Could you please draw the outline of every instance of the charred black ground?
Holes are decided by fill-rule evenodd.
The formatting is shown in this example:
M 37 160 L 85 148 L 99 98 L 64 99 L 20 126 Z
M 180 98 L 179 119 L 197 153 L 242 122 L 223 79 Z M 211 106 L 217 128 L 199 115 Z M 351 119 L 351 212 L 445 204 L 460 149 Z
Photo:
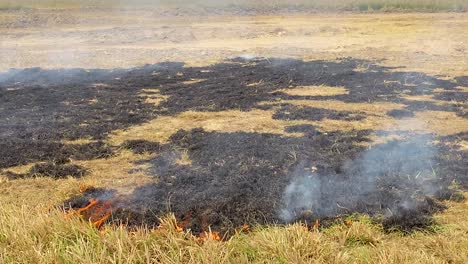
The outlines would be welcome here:
M 69 177 L 79 178 L 87 174 L 87 170 L 80 166 L 72 164 L 65 164 L 48 162 L 46 163 L 35 164 L 28 172 L 23 174 L 7 171 L 6 174 L 9 179 L 31 178 L 36 177 L 49 177 L 57 179 Z
M 157 142 L 151 142 L 144 140 L 128 140 L 123 143 L 122 147 L 126 149 L 132 150 L 133 152 L 137 154 L 152 153 L 157 153 L 161 150 L 161 146 L 162 145 Z
M 273 116 L 274 119 L 297 120 L 305 120 L 320 121 L 324 119 L 340 120 L 351 121 L 356 121 L 365 119 L 367 117 L 361 113 L 356 113 L 348 111 L 340 111 L 310 107 L 302 107 L 291 105 L 285 105 L 278 109 Z
M 180 220 L 190 216 L 190 228 L 195 231 L 206 230 L 208 224 L 219 230 L 227 231 L 246 223 L 284 223 L 278 213 L 283 206 L 282 198 L 286 186 L 292 181 L 305 175 L 314 175 L 320 186 L 318 203 L 312 215 L 298 211 L 295 219 L 311 222 L 318 218 L 329 219 L 357 212 L 373 215 L 384 215 L 384 226 L 389 229 L 396 227 L 406 230 L 424 227 L 431 223 L 430 215 L 445 208 L 425 193 L 425 189 L 430 188 L 431 197 L 458 200 L 456 191 L 449 188 L 454 180 L 465 183 L 463 158 L 459 152 L 445 153 L 433 159 L 422 161 L 435 170 L 434 176 L 422 183 L 417 180 L 418 172 L 413 168 L 407 168 L 406 164 L 420 162 L 425 158 L 417 144 L 423 143 L 426 138 L 422 137 L 416 141 L 394 141 L 374 147 L 376 158 L 367 161 L 380 166 L 371 171 L 363 161 L 365 150 L 354 143 L 365 142 L 370 131 L 338 132 L 323 134 L 312 130 L 300 139 L 269 134 L 208 132 L 198 129 L 188 131 L 182 130 L 172 136 L 171 141 L 161 155 L 154 159 L 146 161 L 152 164 L 151 172 L 159 177 L 158 183 L 149 185 L 136 190 L 130 202 L 133 211 L 145 212 L 149 215 L 174 212 Z M 181 149 L 188 150 L 192 165 L 178 165 L 174 162 Z M 402 148 L 416 150 L 400 158 L 394 158 Z
M 190 228 L 198 232 L 210 225 L 221 230 L 228 230 L 246 223 L 264 223 L 283 222 L 278 213 L 283 205 L 283 192 L 290 182 L 299 176 L 308 175 L 321 184 L 320 200 L 312 214 L 297 214 L 297 219 L 331 218 L 356 212 L 385 215 L 386 226 L 399 226 L 404 229 L 427 225 L 430 214 L 441 209 L 440 205 L 426 194 L 411 176 L 418 175 L 414 171 L 402 173 L 402 164 L 409 162 L 407 158 L 399 160 L 398 166 L 375 174 L 375 189 L 355 191 L 368 184 L 365 170 L 359 164 L 350 166 L 369 152 L 360 143 L 369 142 L 369 135 L 380 131 L 360 131 L 321 133 L 312 126 L 296 126 L 285 128 L 290 132 L 303 132 L 303 137 L 289 137 L 272 134 L 207 132 L 200 129 L 176 132 L 166 145 L 142 140 L 125 142 L 122 146 L 110 146 L 104 142 L 110 132 L 143 123 L 161 115 L 170 116 L 189 110 L 213 112 L 232 109 L 247 111 L 253 109 L 274 109 L 276 119 L 313 120 L 332 119 L 348 121 L 365 119 L 367 114 L 290 105 L 287 100 L 337 100 L 347 102 L 396 102 L 406 105 L 404 110 L 388 112 L 390 116 L 401 118 L 413 116 L 416 111 L 432 110 L 454 112 L 466 118 L 464 104 L 467 95 L 459 86 L 466 85 L 466 75 L 450 81 L 417 72 L 404 72 L 394 68 L 383 67 L 367 61 L 346 58 L 335 61 L 302 61 L 269 58 L 251 60 L 235 59 L 211 66 L 186 68 L 182 63 L 167 63 L 126 70 L 46 70 L 38 69 L 12 70 L 0 75 L 0 169 L 7 169 L 13 166 L 39 162 L 25 175 L 8 174 L 15 178 L 36 175 L 60 178 L 67 174 L 78 177 L 86 173 L 86 168 L 78 168 L 68 163 L 74 159 L 87 160 L 112 156 L 120 148 L 126 148 L 138 153 L 158 153 L 154 159 L 140 161 L 151 165 L 150 172 L 158 177 L 158 182 L 138 189 L 116 213 L 114 219 L 149 224 L 158 222 L 154 216 L 171 210 L 181 219 L 190 217 Z M 466 137 L 466 132 L 461 134 L 439 139 L 431 135 L 423 144 L 432 145 L 437 150 L 429 164 L 435 173 L 429 185 L 435 187 L 430 196 L 451 199 L 456 192 L 449 188 L 456 181 L 466 188 L 467 153 L 449 144 Z M 332 96 L 293 96 L 278 90 L 317 85 L 344 87 L 349 93 Z M 144 88 L 147 95 L 151 89 L 168 98 L 158 106 L 146 103 L 141 94 Z M 433 95 L 435 99 L 451 102 L 443 105 L 404 99 L 403 95 Z M 192 161 L 192 165 L 178 165 L 176 161 L 184 150 Z M 377 146 L 377 150 L 393 150 L 395 145 L 415 144 L 410 141 Z M 78 144 L 66 142 L 85 138 L 91 143 Z M 87 193 L 85 198 L 102 196 L 101 192 Z M 84 205 L 87 199 L 78 199 L 74 206 Z M 367 71 L 355 70 L 364 64 Z M 418 159 L 418 152 L 410 158 Z M 436 87 L 445 91 L 435 92 Z

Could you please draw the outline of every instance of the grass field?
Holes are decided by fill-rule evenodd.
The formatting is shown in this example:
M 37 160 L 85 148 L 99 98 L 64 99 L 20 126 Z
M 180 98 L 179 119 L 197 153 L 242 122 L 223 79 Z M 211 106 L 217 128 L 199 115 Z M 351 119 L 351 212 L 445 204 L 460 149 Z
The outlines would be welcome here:
M 466 187 L 466 166 L 468 121 L 466 117 L 468 85 L 467 48 L 468 15 L 464 13 L 331 13 L 252 16 L 218 15 L 160 16 L 153 10 L 74 9 L 97 1 L 0 1 L 5 10 L 0 10 L 0 221 L 0 263 L 468 263 L 468 205 Z M 265 196 L 276 191 L 270 182 L 254 183 L 250 178 L 284 174 L 284 167 L 291 171 L 303 157 L 313 156 L 319 164 L 311 169 L 321 171 L 329 162 L 346 163 L 356 154 L 407 136 L 428 135 L 440 149 L 431 176 L 439 177 L 453 193 L 441 202 L 447 209 L 431 214 L 429 225 L 409 230 L 385 227 L 381 210 L 373 217 L 363 214 L 346 214 L 333 222 L 277 225 L 273 223 L 235 226 L 234 235 L 216 240 L 217 225 L 210 226 L 204 239 L 184 227 L 183 220 L 172 215 L 146 220 L 160 223 L 160 228 L 120 224 L 118 217 L 99 228 L 85 218 L 59 208 L 65 201 L 95 187 L 116 192 L 108 194 L 129 208 L 135 202 L 161 200 L 151 189 L 162 181 L 171 193 L 167 207 L 178 213 L 188 205 L 201 214 L 210 215 L 210 202 L 221 211 L 232 204 L 240 206 L 265 200 L 255 195 L 266 186 L 270 187 Z M 326 1 L 298 1 L 298 4 L 333 10 L 464 10 L 467 1 L 383 1 Z M 198 181 L 203 188 L 193 191 L 193 175 L 215 177 L 219 174 L 228 180 L 211 188 L 205 179 Z M 407 189 L 396 184 L 377 192 L 396 196 Z M 239 190 L 249 190 L 249 184 L 256 187 L 237 203 L 222 198 L 238 197 Z M 299 74 L 282 69 L 283 59 L 291 59 Z M 332 201 L 341 194 L 332 188 L 324 191 Z M 75 171 L 60 171 L 70 168 L 85 169 L 85 175 L 72 175 Z M 344 192 L 345 203 L 353 182 L 338 189 Z M 171 186 L 181 187 L 185 192 L 176 197 Z M 275 204 L 271 202 L 260 208 L 267 214 Z M 97 3 L 103 7 L 115 6 L 112 0 Z M 410 175 L 405 175 L 400 181 L 411 184 Z M 230 61 L 241 55 L 247 62 Z M 280 7 L 282 1 L 267 2 Z M 180 178 L 189 179 L 177 186 Z M 51 6 L 64 9 L 50 11 Z M 393 112 L 410 115 L 401 117 Z M 313 143 L 309 149 L 301 147 Z
M 181 0 L 172 1 L 162 0 L 157 0 L 153 1 L 149 0 L 125 1 L 105 0 L 97 0 L 93 1 L 89 0 L 80 1 L 72 0 L 39 0 L 35 1 L 25 0 L 14 1 L 8 0 L 2 0 L 0 3 L 0 8 L 63 8 L 88 7 L 156 7 L 160 6 L 185 7 L 190 6 L 195 7 L 199 6 L 212 7 L 221 7 L 236 6 L 256 8 L 275 7 L 289 7 L 293 6 L 323 10 L 344 10 L 367 11 L 394 11 L 398 10 L 407 11 L 413 10 L 420 11 L 465 11 L 468 7 L 468 3 L 463 0 L 333 0 L 329 1 L 317 0 L 302 0 L 286 1 L 282 0 L 266 1 L 225 0 L 221 1 L 205 1 L 197 0 L 193 1 Z
M 211 240 L 201 243 L 186 232 L 177 232 L 175 219 L 169 215 L 163 222 L 164 227 L 156 230 L 141 229 L 130 232 L 123 227 L 107 227 L 99 231 L 87 223 L 74 219 L 65 219 L 62 212 L 40 207 L 35 208 L 3 206 L 0 215 L 0 259 L 7 263 L 461 263 L 466 263 L 468 256 L 465 250 L 468 246 L 466 234 L 468 230 L 468 222 L 464 215 L 468 210 L 468 203 L 453 203 L 448 211 L 436 217 L 438 224 L 425 231 L 417 232 L 407 235 L 400 233 L 385 234 L 379 225 L 374 224 L 366 217 L 348 217 L 348 222 L 317 231 L 308 231 L 305 227 L 298 224 L 282 227 L 256 227 L 249 233 L 242 232 L 225 242 Z

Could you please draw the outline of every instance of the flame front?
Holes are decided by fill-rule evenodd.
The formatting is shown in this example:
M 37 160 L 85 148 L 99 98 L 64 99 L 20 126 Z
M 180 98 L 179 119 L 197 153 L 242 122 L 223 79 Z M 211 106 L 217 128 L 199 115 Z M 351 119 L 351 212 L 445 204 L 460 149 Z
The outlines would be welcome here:
M 203 232 L 199 234 L 198 239 L 199 241 L 204 242 L 205 242 L 211 239 L 214 240 L 219 241 L 221 240 L 221 236 L 220 236 L 219 232 L 213 231 L 209 231 L 211 232 Z
M 109 201 L 102 201 L 92 198 L 91 198 L 86 206 L 83 207 L 76 210 L 71 210 L 73 211 L 66 215 L 69 217 L 73 215 L 77 215 L 87 220 L 92 223 L 95 227 L 100 228 L 105 222 L 112 214 L 112 203 Z

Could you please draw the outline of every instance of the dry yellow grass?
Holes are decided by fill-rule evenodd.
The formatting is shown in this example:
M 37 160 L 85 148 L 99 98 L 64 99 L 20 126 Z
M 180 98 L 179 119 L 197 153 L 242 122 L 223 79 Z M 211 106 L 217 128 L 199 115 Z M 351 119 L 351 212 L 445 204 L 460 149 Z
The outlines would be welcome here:
M 430 111 L 418 112 L 416 117 L 407 119 L 403 122 L 399 122 L 386 114 L 389 110 L 402 109 L 404 105 L 392 103 L 349 103 L 333 100 L 292 100 L 288 101 L 276 102 L 272 105 L 283 103 L 342 111 L 364 112 L 368 114 L 366 119 L 359 121 L 326 120 L 318 121 L 276 120 L 272 118 L 274 111 L 257 110 L 245 111 L 199 112 L 189 111 L 173 116 L 163 116 L 142 125 L 135 126 L 131 128 L 114 132 L 109 142 L 116 145 L 122 144 L 126 140 L 144 139 L 151 141 L 165 143 L 178 129 L 185 129 L 202 128 L 208 131 L 233 132 L 247 132 L 283 134 L 291 136 L 300 136 L 301 134 L 284 132 L 285 127 L 300 124 L 311 124 L 317 126 L 324 131 L 371 129 L 405 129 L 425 131 L 433 131 L 441 135 L 447 135 L 461 132 L 468 129 L 468 122 L 464 119 L 451 112 Z M 425 125 L 417 126 L 413 125 L 421 120 Z M 396 122 L 407 124 L 402 126 L 395 126 Z
M 293 89 L 277 90 L 289 95 L 296 96 L 331 96 L 335 95 L 348 94 L 348 92 L 345 87 L 341 87 L 319 86 L 302 86 Z
M 435 111 L 421 111 L 416 113 L 414 118 L 407 118 L 402 121 L 397 120 L 387 115 L 388 111 L 405 108 L 403 104 L 379 102 L 380 103 L 347 103 L 342 101 L 332 100 L 287 100 L 273 103 L 273 104 L 286 103 L 294 105 L 312 107 L 342 111 L 362 112 L 367 114 L 366 119 L 358 121 L 331 120 L 327 119 L 320 121 L 310 121 L 309 123 L 316 125 L 324 131 L 331 131 L 342 130 L 346 131 L 353 130 L 373 129 L 392 130 L 407 130 L 425 132 L 433 132 L 439 135 L 449 135 L 458 133 L 468 131 L 468 122 L 465 118 L 458 116 L 455 112 Z M 427 100 L 428 96 L 419 96 L 415 97 L 405 97 L 406 99 L 419 100 Z M 449 102 L 431 99 L 431 101 L 441 105 L 445 105 Z M 272 103 L 264 103 L 272 105 Z
M 69 178 L 61 180 L 56 180 L 49 178 L 37 178 L 21 179 L 12 181 L 8 180 L 2 176 L 0 176 L 0 197 L 1 201 L 0 206 L 3 206 L 7 204 L 18 207 L 23 204 L 34 206 L 45 206 L 47 207 L 59 204 L 74 194 L 78 194 L 80 184 L 88 180 L 78 180 L 73 178 Z
M 397 233 L 385 234 L 380 226 L 372 223 L 369 218 L 361 216 L 352 216 L 346 222 L 318 231 L 311 231 L 299 224 L 284 226 L 256 227 L 249 233 L 240 233 L 223 242 L 212 240 L 202 243 L 193 238 L 189 232 L 177 232 L 174 216 L 163 218 L 162 228 L 151 230 L 143 228 L 131 232 L 120 226 L 108 226 L 101 230 L 97 230 L 90 224 L 75 218 L 67 219 L 61 211 L 40 206 L 13 206 L 0 202 L 2 206 L 0 213 L 0 261 L 7 263 L 185 263 L 461 263 L 466 263 L 468 259 L 468 236 L 468 220 L 464 216 L 468 209 L 468 202 L 458 203 L 449 202 L 447 211 L 436 216 L 437 225 L 433 227 L 434 232 L 416 232 L 407 236 Z
M 180 153 L 180 157 L 175 161 L 176 164 L 181 165 L 191 165 L 192 163 L 192 161 L 189 156 L 187 150 L 185 150 Z
M 127 150 L 121 150 L 116 156 L 110 158 L 85 161 L 76 161 L 73 163 L 90 169 L 90 174 L 85 178 L 86 182 L 93 186 L 111 188 L 116 190 L 123 194 L 132 192 L 133 189 L 158 179 L 156 177 L 145 174 L 145 169 L 150 165 L 136 165 L 135 162 L 140 160 L 149 158 L 150 154 L 145 154 L 139 155 Z
M 24 173 L 28 172 L 30 168 L 35 164 L 33 163 L 29 163 L 31 164 L 21 165 L 20 165 L 8 168 L 8 170 L 14 173 Z
M 74 144 L 78 145 L 83 144 L 88 144 L 93 142 L 94 140 L 90 138 L 79 138 L 81 139 L 71 140 L 63 140 L 62 143 L 67 144 Z
M 411 96 L 405 95 L 407 96 L 402 96 L 402 98 L 412 101 L 429 102 L 431 102 L 438 106 L 454 106 L 454 105 L 460 108 L 466 108 L 468 107 L 468 103 L 463 101 L 455 101 L 457 100 L 446 101 L 436 100 L 433 95 L 425 95 Z
M 122 143 L 126 140 L 145 139 L 145 140 L 164 143 L 168 141 L 169 137 L 180 129 L 189 130 L 195 128 L 202 128 L 208 131 L 231 132 L 247 132 L 264 133 L 287 134 L 291 136 L 303 134 L 291 133 L 285 133 L 284 128 L 292 125 L 310 123 L 303 121 L 294 121 L 276 120 L 272 118 L 273 112 L 271 111 L 258 110 L 246 111 L 231 110 L 219 112 L 200 112 L 190 111 L 184 112 L 175 116 L 162 116 L 142 125 L 132 127 L 126 130 L 115 131 L 110 139 L 110 143 L 118 145 Z
M 175 116 L 163 116 L 140 126 L 135 126 L 127 130 L 116 131 L 110 140 L 111 143 L 117 145 L 121 144 L 126 140 L 142 139 L 165 143 L 173 133 L 180 129 L 202 128 L 208 131 L 235 132 L 246 132 L 265 133 L 286 134 L 290 136 L 298 136 L 302 134 L 298 133 L 286 133 L 283 129 L 287 126 L 302 124 L 311 124 L 314 122 L 302 121 L 290 121 L 276 120 L 272 118 L 273 112 L 260 110 L 244 111 L 232 111 L 214 112 L 202 112 L 188 111 Z M 344 87 L 315 86 L 303 86 L 292 89 L 284 90 L 277 90 L 290 95 L 309 96 L 330 96 L 348 93 Z M 372 105 L 360 104 L 349 104 L 339 101 L 313 101 L 313 104 L 323 108 L 332 109 L 349 108 L 351 105 L 352 110 L 363 109 L 367 107 L 369 112 L 373 112 L 377 109 L 395 109 L 394 104 L 376 104 Z M 158 89 L 144 89 L 141 96 L 145 97 L 147 103 L 151 103 L 157 106 L 163 101 L 167 99 L 167 97 L 160 95 Z M 300 105 L 310 105 L 311 101 L 288 101 L 288 103 Z M 202 80 L 192 80 L 191 82 L 198 82 Z M 328 130 L 336 130 L 336 126 L 331 126 L 334 128 Z M 258 84 L 253 83 L 248 86 L 254 86 Z
M 434 132 L 440 135 L 448 135 L 455 134 L 468 131 L 468 121 L 464 118 L 459 116 L 452 112 L 436 111 L 424 111 L 422 112 L 417 112 L 414 118 L 407 119 L 405 123 L 401 127 L 401 129 L 405 129 L 415 123 L 419 122 L 423 122 L 422 130 L 428 132 Z
M 403 104 L 392 103 L 390 102 L 366 103 L 349 103 L 337 100 L 285 100 L 277 102 L 273 103 L 274 104 L 286 103 L 294 105 L 312 107 L 342 111 L 347 111 L 362 112 L 370 114 L 383 115 L 387 112 L 392 110 L 404 108 Z M 270 103 L 264 103 L 267 104 L 272 104 Z
M 90 170 L 88 175 L 82 179 L 68 178 L 56 180 L 46 177 L 33 178 L 14 180 L 9 180 L 0 173 L 0 200 L 5 203 L 13 204 L 17 205 L 25 203 L 29 205 L 34 204 L 40 206 L 45 204 L 49 206 L 57 205 L 73 195 L 78 194 L 81 185 L 85 185 L 115 189 L 120 195 L 130 194 L 135 188 L 155 181 L 158 177 L 150 176 L 144 173 L 145 165 L 136 166 L 133 162 L 150 157 L 147 155 L 137 155 L 125 150 L 121 150 L 115 157 L 85 161 L 73 161 L 72 164 L 80 165 Z M 20 173 L 26 173 L 33 164 L 14 167 L 7 169 L 13 172 Z
M 155 104 L 153 105 L 157 106 L 162 102 L 166 100 L 167 100 L 167 96 L 162 95 L 160 94 L 158 89 L 142 89 L 142 92 L 144 92 L 139 95 L 144 98 L 145 98 L 145 102 L 151 104 Z
M 307 121 L 307 123 L 317 126 L 321 130 L 325 132 L 338 131 L 344 131 L 387 128 L 395 127 L 397 120 L 386 115 L 386 112 L 391 110 L 404 108 L 404 105 L 393 103 L 348 103 L 336 100 L 289 100 L 285 101 L 281 101 L 272 103 L 263 103 L 260 105 L 275 105 L 285 103 L 300 106 L 319 108 L 342 111 L 362 112 L 368 114 L 364 120 L 356 121 L 350 121 L 326 119 L 319 121 Z

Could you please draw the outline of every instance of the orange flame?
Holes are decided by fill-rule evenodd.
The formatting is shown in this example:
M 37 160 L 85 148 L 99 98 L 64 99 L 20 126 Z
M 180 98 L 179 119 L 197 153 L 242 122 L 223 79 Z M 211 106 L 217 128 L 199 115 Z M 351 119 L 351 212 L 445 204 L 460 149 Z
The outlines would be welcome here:
M 199 234 L 198 239 L 199 241 L 204 242 L 205 242 L 211 239 L 216 241 L 220 241 L 221 240 L 221 236 L 220 236 L 219 232 L 213 231 L 209 231 L 211 232 L 203 232 Z
M 181 225 L 177 224 L 176 227 L 176 231 L 179 232 L 183 232 L 183 227 Z
M 107 219 L 111 216 L 111 212 L 110 211 L 106 213 L 105 214 L 105 215 L 99 219 L 93 222 L 93 225 L 98 228 L 102 228 L 101 227 Z
M 315 222 L 313 226 L 313 230 L 318 232 L 319 230 L 320 221 L 318 220 L 319 219 L 315 220 Z
M 179 232 L 183 232 L 183 230 L 189 226 L 190 222 L 192 218 L 192 217 L 191 213 L 189 213 L 184 216 L 183 220 L 177 223 L 176 230 Z
M 245 232 L 250 230 L 250 226 L 251 225 L 245 224 L 240 228 L 240 230 Z
M 245 232 L 249 232 L 251 228 L 250 225 L 246 224 L 245 224 L 240 227 L 235 229 L 235 233 L 237 234 Z
M 110 201 L 106 201 L 102 202 L 102 201 L 91 198 L 86 206 L 73 211 L 67 214 L 66 217 L 70 217 L 73 215 L 77 215 L 83 218 L 87 219 L 97 228 L 101 228 L 107 219 L 111 216 L 112 212 L 112 204 Z
M 84 212 L 85 212 L 93 207 L 98 204 L 98 200 L 96 200 L 92 198 L 91 198 L 88 205 L 82 208 L 80 208 L 75 212 L 80 215 Z

